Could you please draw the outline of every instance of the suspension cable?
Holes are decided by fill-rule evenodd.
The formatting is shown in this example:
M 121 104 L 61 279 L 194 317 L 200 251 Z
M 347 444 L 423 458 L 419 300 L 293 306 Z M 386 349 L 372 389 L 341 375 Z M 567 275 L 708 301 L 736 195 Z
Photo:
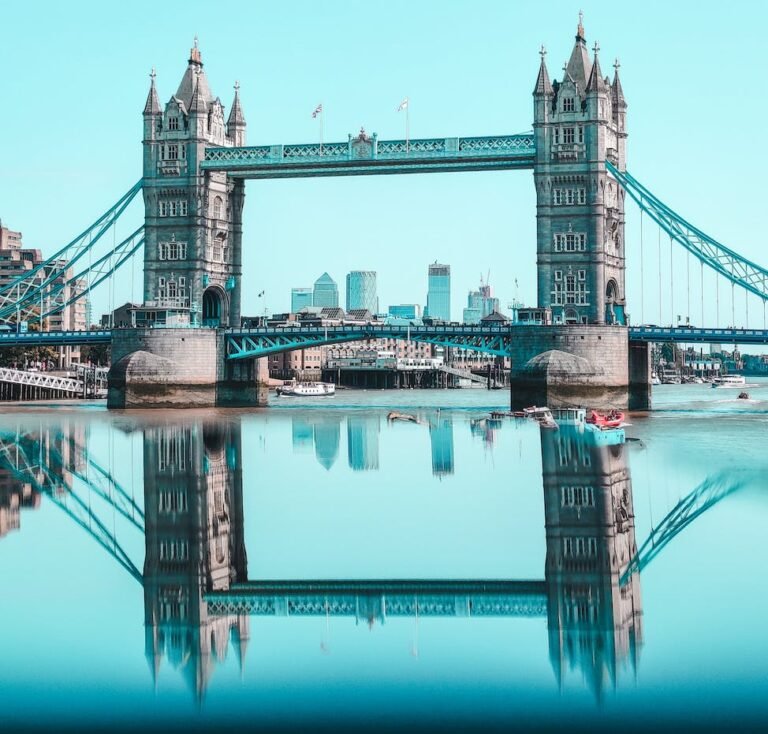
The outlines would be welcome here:
M 661 230 L 659 227 L 658 234 L 658 273 L 659 295 L 659 326 L 663 325 L 662 314 L 662 267 L 661 244 Z
M 671 301 L 670 303 L 672 324 L 675 325 L 674 291 L 675 282 L 674 281 L 673 256 L 673 240 L 671 236 L 669 241 L 670 249 L 669 253 L 670 255 L 670 297 Z M 661 229 L 659 229 L 659 236 L 661 236 Z M 679 317 L 676 322 L 679 324 Z
M 644 316 L 644 263 L 643 230 L 643 211 L 641 207 L 640 212 L 640 276 L 641 286 L 640 299 L 641 323 L 645 323 Z

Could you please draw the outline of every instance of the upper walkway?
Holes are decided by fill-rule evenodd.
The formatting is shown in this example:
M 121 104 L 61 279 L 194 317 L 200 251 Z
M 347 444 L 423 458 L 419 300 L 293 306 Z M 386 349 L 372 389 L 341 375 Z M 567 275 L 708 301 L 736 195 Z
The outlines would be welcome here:
M 362 131 L 357 138 L 350 137 L 347 142 L 239 147 L 208 147 L 200 167 L 204 170 L 224 171 L 232 177 L 250 179 L 287 178 L 379 174 L 395 174 L 464 171 L 478 171 L 534 168 L 535 144 L 533 133 L 476 137 L 380 141 L 375 134 L 369 137 Z

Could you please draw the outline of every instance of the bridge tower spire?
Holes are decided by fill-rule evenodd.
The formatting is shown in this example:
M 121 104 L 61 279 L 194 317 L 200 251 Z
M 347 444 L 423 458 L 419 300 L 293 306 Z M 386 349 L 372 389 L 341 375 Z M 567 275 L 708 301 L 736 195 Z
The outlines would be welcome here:
M 626 105 L 617 75 L 613 84 L 602 73 L 599 60 L 599 45 L 595 43 L 593 59 L 587 49 L 583 18 L 580 13 L 574 46 L 560 81 L 552 82 L 552 92 L 546 92 L 543 57 L 534 94 L 534 134 L 536 142 L 534 177 L 537 195 L 537 253 L 539 306 L 551 308 L 556 323 L 626 324 L 624 212 L 624 193 L 606 169 L 606 160 L 625 171 L 625 117 Z
M 168 325 L 189 323 L 218 327 L 240 324 L 240 292 L 243 183 L 227 180 L 226 173 L 201 172 L 200 164 L 208 147 L 227 147 L 244 142 L 244 121 L 237 94 L 230 119 L 241 120 L 241 126 L 225 123 L 224 108 L 219 98 L 213 95 L 205 73 L 201 52 L 196 38 L 177 92 L 162 107 L 159 102 L 153 78 L 144 113 L 144 174 L 145 230 L 144 296 L 147 319 Z

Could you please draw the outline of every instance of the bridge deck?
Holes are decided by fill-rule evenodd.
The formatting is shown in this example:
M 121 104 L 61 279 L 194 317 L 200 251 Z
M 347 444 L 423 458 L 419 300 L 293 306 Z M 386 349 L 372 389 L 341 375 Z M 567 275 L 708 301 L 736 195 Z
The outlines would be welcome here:
M 200 169 L 223 171 L 234 177 L 251 179 L 419 173 L 457 171 L 477 171 L 534 168 L 535 144 L 532 133 L 497 136 L 379 141 L 376 136 L 351 138 L 347 142 L 319 144 L 281 145 L 207 148 Z

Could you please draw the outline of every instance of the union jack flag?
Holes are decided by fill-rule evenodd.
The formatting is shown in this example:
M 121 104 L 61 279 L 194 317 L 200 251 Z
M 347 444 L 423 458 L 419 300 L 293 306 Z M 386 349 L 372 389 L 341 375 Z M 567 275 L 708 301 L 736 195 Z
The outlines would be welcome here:
M 318 115 L 322 113 L 322 103 L 316 107 L 312 114 L 312 118 L 316 118 Z

